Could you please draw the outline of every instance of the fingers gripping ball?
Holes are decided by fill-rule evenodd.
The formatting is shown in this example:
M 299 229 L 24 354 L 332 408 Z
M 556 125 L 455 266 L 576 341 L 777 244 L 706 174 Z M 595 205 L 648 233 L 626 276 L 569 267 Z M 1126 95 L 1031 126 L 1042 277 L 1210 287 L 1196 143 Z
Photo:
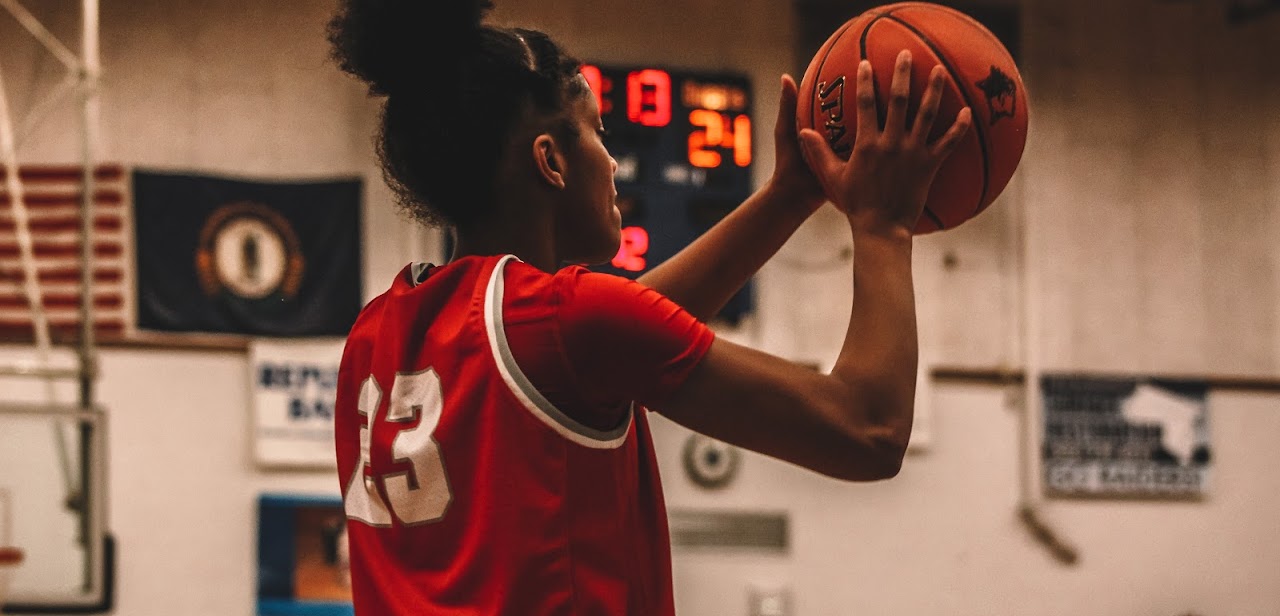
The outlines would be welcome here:
M 884 118 L 895 61 L 902 49 L 910 50 L 913 56 L 909 118 L 914 117 L 931 71 L 940 63 L 949 76 L 930 138 L 937 139 L 951 126 L 960 110 L 967 106 L 973 111 L 973 126 L 939 170 L 914 231 L 918 234 L 953 228 L 985 210 L 1006 187 L 1020 161 L 1026 141 L 1028 120 L 1027 100 L 1020 73 L 1007 49 L 989 30 L 970 17 L 953 9 L 925 2 L 904 2 L 874 8 L 845 23 L 825 42 L 811 62 L 800 85 L 797 112 L 799 127 L 818 130 L 835 152 L 846 158 L 852 147 L 857 120 L 856 75 L 861 59 L 872 62 L 881 126 Z

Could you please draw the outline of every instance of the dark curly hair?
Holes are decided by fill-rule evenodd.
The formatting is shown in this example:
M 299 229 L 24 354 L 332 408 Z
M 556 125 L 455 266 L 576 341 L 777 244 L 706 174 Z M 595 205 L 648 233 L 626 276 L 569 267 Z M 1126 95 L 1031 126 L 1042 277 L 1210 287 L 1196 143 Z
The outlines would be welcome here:
M 568 97 L 586 89 L 576 77 L 581 64 L 543 32 L 518 28 L 498 28 L 481 23 L 493 4 L 487 0 L 344 0 L 327 26 L 333 57 L 343 70 L 368 83 L 370 95 L 386 97 L 376 142 L 384 177 L 398 197 L 401 206 L 419 221 L 432 226 L 447 225 L 465 228 L 484 218 L 492 204 L 497 164 L 511 132 L 528 106 L 541 113 L 554 114 L 563 108 Z

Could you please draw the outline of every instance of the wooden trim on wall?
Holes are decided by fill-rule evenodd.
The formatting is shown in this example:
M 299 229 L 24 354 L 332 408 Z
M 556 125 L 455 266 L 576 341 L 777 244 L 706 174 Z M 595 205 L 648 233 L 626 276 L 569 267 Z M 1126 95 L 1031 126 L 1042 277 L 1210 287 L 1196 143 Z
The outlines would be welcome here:
M 251 336 L 216 334 L 152 332 L 136 332 L 128 335 L 103 335 L 96 340 L 96 347 L 101 349 L 160 350 L 247 353 Z M 1280 377 L 1222 375 L 1094 373 L 1071 371 L 1050 371 L 1051 375 L 1074 374 L 1083 377 L 1108 378 L 1138 378 L 1164 380 L 1189 380 L 1206 382 L 1211 390 L 1280 394 Z M 939 382 L 981 385 L 1022 385 L 1026 375 L 1021 369 L 993 367 L 971 367 L 940 365 L 930 370 L 931 377 Z M 34 342 L 30 339 L 0 338 L 0 346 L 29 346 Z M 55 336 L 54 345 L 61 347 L 75 346 L 75 336 Z
M 239 335 L 204 333 L 180 333 L 144 331 L 129 333 L 119 333 L 101 332 L 95 336 L 95 348 L 101 349 L 172 350 L 247 353 L 251 337 Z M 0 336 L 0 346 L 31 346 L 35 343 L 31 336 Z M 73 347 L 77 344 L 78 336 L 74 334 L 63 334 L 52 332 L 53 344 L 58 347 Z
M 1161 380 L 1182 380 L 1201 381 L 1207 383 L 1210 389 L 1220 391 L 1267 393 L 1280 393 L 1280 377 L 1221 375 L 1165 374 L 1133 374 L 1099 373 L 1068 371 L 1049 371 L 1054 375 L 1073 374 L 1083 377 L 1108 378 L 1137 378 Z M 930 373 L 934 380 L 945 382 L 993 385 L 1022 385 L 1026 374 L 1020 369 L 986 367 L 935 366 Z
M 181 350 L 230 352 L 247 353 L 251 337 L 247 336 L 227 334 L 196 333 L 144 332 L 136 332 L 129 335 L 117 336 L 114 340 L 110 339 L 100 341 L 98 346 L 105 348 L 152 350 Z

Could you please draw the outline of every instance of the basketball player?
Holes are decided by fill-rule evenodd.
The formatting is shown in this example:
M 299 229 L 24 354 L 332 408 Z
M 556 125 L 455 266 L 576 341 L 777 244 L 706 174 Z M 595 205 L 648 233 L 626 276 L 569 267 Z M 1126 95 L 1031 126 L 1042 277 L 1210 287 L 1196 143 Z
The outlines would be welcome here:
M 448 264 L 407 266 L 363 309 L 346 342 L 337 397 L 336 446 L 347 517 L 355 610 L 362 615 L 589 614 L 656 616 L 673 614 L 669 536 L 647 416 L 649 408 L 704 434 L 847 481 L 892 478 L 900 467 L 911 428 L 917 347 L 911 272 L 911 228 L 921 212 L 933 175 L 970 123 L 968 111 L 936 142 L 927 142 L 943 80 L 936 74 L 914 119 L 907 116 L 909 56 L 899 61 L 883 130 L 877 124 L 869 64 L 858 74 L 859 122 L 853 155 L 846 164 L 812 131 L 801 134 L 811 173 L 794 129 L 796 85 L 785 76 L 777 128 L 777 168 L 767 184 L 701 239 L 636 282 L 565 265 L 608 262 L 621 241 L 612 159 L 603 145 L 600 112 L 575 60 L 542 32 L 481 25 L 488 1 L 346 0 L 329 27 L 337 61 L 386 100 L 378 142 L 385 176 L 417 219 L 451 228 L 458 247 Z M 716 338 L 702 321 L 709 319 L 824 201 L 824 193 L 847 215 L 854 239 L 856 296 L 843 349 L 830 375 Z

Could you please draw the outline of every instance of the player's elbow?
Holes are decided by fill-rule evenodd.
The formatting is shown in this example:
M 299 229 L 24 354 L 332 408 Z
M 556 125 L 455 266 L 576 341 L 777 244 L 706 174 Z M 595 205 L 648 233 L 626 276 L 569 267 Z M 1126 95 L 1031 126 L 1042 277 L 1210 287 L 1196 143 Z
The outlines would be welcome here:
M 863 429 L 860 434 L 853 436 L 850 451 L 836 477 L 845 481 L 864 482 L 879 481 L 894 478 L 901 472 L 907 449 L 907 441 L 896 430 L 886 427 L 878 427 L 874 429 Z
M 882 404 L 861 415 L 869 419 L 852 423 L 847 427 L 845 452 L 837 477 L 844 480 L 864 482 L 891 479 L 901 472 L 909 443 L 913 405 L 911 401 Z
M 909 440 L 896 434 L 891 438 L 877 445 L 876 464 L 872 465 L 872 482 L 885 479 L 894 479 L 902 470 L 902 461 L 906 460 L 906 444 Z

